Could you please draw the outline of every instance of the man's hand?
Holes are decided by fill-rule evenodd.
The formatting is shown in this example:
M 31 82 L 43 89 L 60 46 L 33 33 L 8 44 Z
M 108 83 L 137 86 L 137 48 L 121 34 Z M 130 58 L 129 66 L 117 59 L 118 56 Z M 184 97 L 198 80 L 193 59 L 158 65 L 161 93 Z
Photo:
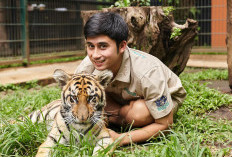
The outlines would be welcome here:
M 114 131 L 109 129 L 110 136 L 115 140 L 117 140 L 117 138 L 120 142 L 119 144 L 120 146 L 128 144 L 134 142 L 144 142 L 150 139 L 150 138 L 158 136 L 160 131 L 163 131 L 169 128 L 169 127 L 173 122 L 173 111 L 166 116 L 162 118 L 155 120 L 155 122 L 146 126 L 143 127 L 136 130 L 134 130 L 124 133 L 119 134 Z

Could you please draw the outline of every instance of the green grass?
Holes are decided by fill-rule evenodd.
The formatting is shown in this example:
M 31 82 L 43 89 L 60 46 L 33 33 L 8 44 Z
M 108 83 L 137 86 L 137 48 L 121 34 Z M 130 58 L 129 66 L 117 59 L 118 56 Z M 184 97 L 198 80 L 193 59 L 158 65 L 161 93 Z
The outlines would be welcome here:
M 227 52 L 191 52 L 191 54 L 196 55 L 227 55 Z
M 160 136 L 149 141 L 143 144 L 133 144 L 129 146 L 119 147 L 114 151 L 115 155 L 120 157 L 137 156 L 141 156 L 148 157 L 152 156 L 163 157 L 200 157 L 223 156 L 232 150 L 229 145 L 224 148 L 220 148 L 215 151 L 210 150 L 212 146 L 225 143 L 226 144 L 232 141 L 232 121 L 220 120 L 214 121 L 207 113 L 217 109 L 221 106 L 227 106 L 232 103 L 232 96 L 224 94 L 222 94 L 216 90 L 207 88 L 206 84 L 200 84 L 199 81 L 206 80 L 220 80 L 229 78 L 226 70 L 216 70 L 208 69 L 200 72 L 192 73 L 182 73 L 180 77 L 185 88 L 188 94 L 186 99 L 175 116 L 174 125 L 169 134 Z M 60 90 L 58 86 L 50 87 L 30 86 L 26 88 L 17 86 L 17 88 L 5 88 L 5 91 L 10 93 L 0 99 L 0 125 L 3 125 L 0 130 L 0 156 L 34 156 L 38 147 L 46 137 L 47 133 L 45 124 L 32 124 L 29 120 L 23 123 L 15 124 L 10 124 L 9 120 L 15 120 L 22 115 L 26 115 L 36 109 L 38 109 L 52 101 L 60 97 Z M 84 138 L 80 147 L 73 142 L 70 142 L 67 146 L 59 145 L 53 148 L 53 156 L 90 156 L 94 146 Z M 103 151 L 102 154 L 107 153 Z
M 64 58 L 50 59 L 44 60 L 32 61 L 31 60 L 30 65 L 42 64 L 51 63 L 53 63 L 68 62 L 78 60 L 84 59 L 85 56 L 78 56 L 74 57 L 68 57 Z M 14 67 L 20 67 L 26 65 L 26 63 L 13 63 L 15 64 L 1 65 L 0 64 L 0 69 Z

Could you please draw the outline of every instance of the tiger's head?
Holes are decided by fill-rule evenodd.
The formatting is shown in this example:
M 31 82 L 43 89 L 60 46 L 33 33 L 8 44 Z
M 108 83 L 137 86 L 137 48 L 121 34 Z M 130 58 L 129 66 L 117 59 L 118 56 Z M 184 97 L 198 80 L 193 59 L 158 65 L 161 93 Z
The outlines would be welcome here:
M 58 69 L 54 71 L 53 78 L 58 82 L 62 89 L 61 96 L 62 102 L 63 102 L 61 110 L 65 116 L 66 120 L 69 123 L 75 122 L 76 123 L 96 122 L 102 115 L 102 111 L 106 104 L 105 97 L 105 92 L 104 90 L 111 79 L 112 79 L 113 75 L 111 71 L 107 70 L 100 72 L 100 74 L 96 76 L 92 74 L 76 74 L 72 76 L 68 75 L 65 71 Z

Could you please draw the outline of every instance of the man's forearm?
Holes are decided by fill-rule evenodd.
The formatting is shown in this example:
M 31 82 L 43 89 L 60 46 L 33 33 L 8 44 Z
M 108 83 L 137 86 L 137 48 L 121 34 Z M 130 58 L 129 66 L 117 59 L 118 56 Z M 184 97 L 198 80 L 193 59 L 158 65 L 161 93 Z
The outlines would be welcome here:
M 146 126 L 142 128 L 128 132 L 120 134 L 119 134 L 122 139 L 121 140 L 119 145 L 125 145 L 131 143 L 131 142 L 136 143 L 142 142 L 146 141 L 152 137 L 159 135 L 159 132 L 164 130 L 168 128 L 166 125 L 164 125 L 156 123 L 152 123 L 152 124 Z
M 160 131 L 164 131 L 164 130 L 168 129 L 169 126 L 173 124 L 173 111 L 171 111 L 168 115 L 162 118 L 158 119 L 155 120 L 155 122 L 143 127 L 136 130 L 130 131 L 125 133 L 119 134 L 113 131 L 110 132 L 111 135 L 115 140 L 121 137 L 121 141 L 120 141 L 119 145 L 125 145 L 130 143 L 133 142 L 135 143 L 144 142 L 153 137 L 155 137 L 159 135 Z

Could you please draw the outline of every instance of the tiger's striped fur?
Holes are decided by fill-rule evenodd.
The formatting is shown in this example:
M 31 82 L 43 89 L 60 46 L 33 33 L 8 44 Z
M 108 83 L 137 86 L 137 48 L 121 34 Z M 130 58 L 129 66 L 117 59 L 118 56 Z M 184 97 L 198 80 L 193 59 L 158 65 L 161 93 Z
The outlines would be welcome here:
M 97 76 L 89 74 L 78 74 L 71 76 L 59 69 L 55 71 L 53 76 L 62 88 L 61 96 L 61 100 L 56 100 L 52 102 L 40 110 L 34 112 L 29 115 L 33 123 L 40 122 L 44 120 L 47 122 L 48 129 L 52 129 L 51 130 L 48 135 L 46 140 L 39 148 L 36 157 L 49 156 L 51 149 L 57 142 L 64 144 L 70 142 L 70 132 L 72 128 L 79 134 L 75 136 L 77 142 L 90 131 L 97 139 L 93 154 L 96 154 L 98 150 L 106 147 L 114 142 L 112 138 L 109 135 L 108 129 L 105 127 L 104 118 L 104 108 L 106 104 L 104 88 L 105 88 L 111 79 L 113 75 L 110 71 L 103 71 Z

